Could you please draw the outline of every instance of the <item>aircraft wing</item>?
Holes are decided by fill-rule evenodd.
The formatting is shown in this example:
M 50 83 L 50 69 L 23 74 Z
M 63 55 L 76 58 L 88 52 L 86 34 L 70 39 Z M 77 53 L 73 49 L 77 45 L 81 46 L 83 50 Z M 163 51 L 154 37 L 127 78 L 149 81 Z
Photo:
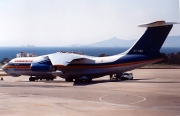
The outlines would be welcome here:
M 52 54 L 48 55 L 48 56 L 52 63 L 52 65 L 61 65 L 66 66 L 72 62 L 74 60 L 82 60 L 86 58 L 85 56 L 76 54 L 73 54 L 69 53 L 71 54 L 67 53 L 54 53 L 56 54 Z

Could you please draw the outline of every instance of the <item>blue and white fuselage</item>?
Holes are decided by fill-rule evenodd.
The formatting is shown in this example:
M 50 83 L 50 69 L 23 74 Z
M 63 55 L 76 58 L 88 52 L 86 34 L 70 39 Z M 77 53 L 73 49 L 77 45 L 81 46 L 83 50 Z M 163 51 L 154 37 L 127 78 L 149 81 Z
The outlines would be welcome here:
M 32 76 L 38 77 L 59 76 L 64 78 L 68 81 L 72 81 L 73 79 L 77 79 L 81 77 L 86 77 L 90 80 L 96 78 L 106 75 L 121 74 L 124 72 L 138 68 L 143 66 L 149 64 L 162 60 L 161 56 L 159 51 L 170 31 L 175 23 L 168 23 L 164 21 L 159 21 L 151 23 L 140 25 L 140 27 L 147 27 L 146 31 L 138 41 L 128 50 L 124 53 L 112 56 L 100 57 L 96 57 L 90 56 L 71 53 L 55 53 L 36 57 L 16 58 L 11 60 L 10 62 L 3 66 L 3 70 L 10 75 L 15 76 L 26 75 Z

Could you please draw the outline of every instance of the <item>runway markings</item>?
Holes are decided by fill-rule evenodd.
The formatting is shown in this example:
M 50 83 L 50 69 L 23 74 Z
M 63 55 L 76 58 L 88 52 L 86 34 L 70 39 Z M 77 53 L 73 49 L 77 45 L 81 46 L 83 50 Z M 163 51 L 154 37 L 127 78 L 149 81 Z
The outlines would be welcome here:
M 76 99 L 70 98 L 58 97 L 58 100 L 61 99 L 65 101 L 73 100 L 74 102 L 78 102 L 82 103 L 83 102 L 87 102 L 95 104 L 99 104 L 110 105 L 114 106 L 127 107 L 140 108 L 137 106 L 124 105 L 116 104 L 108 103 L 100 101 L 96 101 L 86 100 Z M 31 103 L 32 105 L 39 106 L 46 106 L 51 107 L 53 106 L 39 103 Z M 12 97 L 12 95 L 9 95 L 5 93 L 0 93 L 0 97 L 1 95 L 0 99 L 2 97 L 7 97 L 5 98 L 9 97 Z M 47 98 L 40 95 L 29 95 L 28 93 L 28 96 L 34 97 L 38 97 L 38 98 L 42 97 L 43 98 Z M 25 93 L 24 95 L 26 95 Z
M 142 98 L 142 100 L 136 102 L 130 103 L 128 104 L 136 104 L 146 101 L 146 98 L 145 97 L 136 95 L 128 94 L 129 95 L 137 97 Z
M 100 102 L 96 101 L 84 100 L 77 99 L 65 98 L 61 97 L 61 99 L 71 100 L 75 100 L 75 102 L 88 102 L 92 103 L 105 104 L 114 106 L 123 107 L 139 108 L 144 108 L 140 106 L 134 106 L 134 104 L 136 104 L 146 101 L 146 98 L 141 96 L 128 94 L 123 94 L 126 95 L 127 95 L 141 98 L 142 100 L 136 102 L 125 104 L 121 104 L 111 103 L 103 100 L 103 98 L 104 98 L 111 95 L 119 95 L 117 93 L 113 93 L 111 94 L 104 95 L 100 97 L 99 98 Z M 2 93 L 0 93 L 0 96 L 5 96 L 8 94 Z M 40 105 L 45 106 L 47 105 L 41 104 L 33 104 L 36 105 Z M 31 95 L 34 96 L 36 95 Z M 30 96 L 29 94 L 28 96 Z
M 132 106 L 132 105 L 140 103 L 146 101 L 146 98 L 141 96 L 129 94 L 125 94 L 127 95 L 141 98 L 142 100 L 139 101 L 126 104 L 117 104 L 108 102 L 103 100 L 103 98 L 111 95 L 117 95 L 117 93 L 111 93 L 113 94 L 109 94 L 99 97 L 99 100 L 104 103 L 111 104 L 109 105 L 114 105 L 124 107 L 141 107 L 139 106 Z

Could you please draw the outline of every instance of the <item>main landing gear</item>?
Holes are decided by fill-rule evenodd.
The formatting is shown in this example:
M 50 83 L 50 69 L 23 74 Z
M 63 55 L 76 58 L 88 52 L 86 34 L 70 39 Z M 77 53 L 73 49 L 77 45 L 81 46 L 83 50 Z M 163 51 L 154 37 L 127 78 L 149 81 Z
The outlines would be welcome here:
M 57 78 L 54 76 L 31 76 L 29 79 L 29 81 L 36 81 L 44 79 L 48 80 L 46 81 L 52 80 L 52 81 Z
M 65 81 L 68 82 L 73 82 L 74 79 L 72 78 L 65 78 Z
M 36 79 L 36 78 L 31 76 L 29 79 L 29 81 L 35 81 Z
M 81 76 L 83 77 L 74 78 L 70 77 L 65 78 L 65 81 L 68 82 L 73 82 L 75 79 L 75 82 L 81 82 L 79 83 L 85 82 L 90 83 L 92 80 L 93 79 L 85 76 Z
M 81 82 L 79 83 L 85 82 L 90 83 L 92 80 L 92 78 L 85 79 L 81 79 L 77 78 L 76 80 L 75 78 L 75 82 Z

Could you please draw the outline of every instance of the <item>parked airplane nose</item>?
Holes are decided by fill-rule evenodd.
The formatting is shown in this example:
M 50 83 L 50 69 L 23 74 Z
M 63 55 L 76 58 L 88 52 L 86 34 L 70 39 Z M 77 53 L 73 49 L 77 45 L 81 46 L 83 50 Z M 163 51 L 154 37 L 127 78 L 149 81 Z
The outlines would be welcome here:
M 7 64 L 6 64 L 2 66 L 1 69 L 6 72 L 6 68 Z
M 6 65 L 4 65 L 0 68 L 2 68 L 2 70 L 4 70 L 4 66 Z

